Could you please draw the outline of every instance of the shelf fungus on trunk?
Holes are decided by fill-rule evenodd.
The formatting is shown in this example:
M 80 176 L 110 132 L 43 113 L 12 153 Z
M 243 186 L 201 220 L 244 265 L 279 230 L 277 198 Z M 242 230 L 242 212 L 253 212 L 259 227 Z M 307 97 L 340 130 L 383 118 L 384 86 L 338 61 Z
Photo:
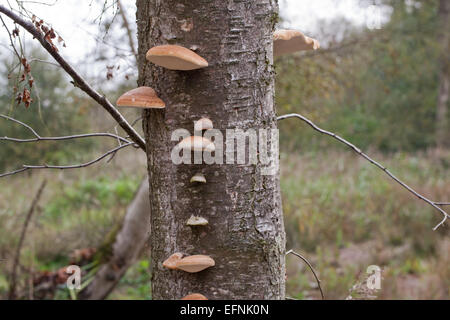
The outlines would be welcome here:
M 169 269 L 173 269 L 172 270 L 176 269 L 176 265 L 178 261 L 182 259 L 183 255 L 183 254 L 178 252 L 173 254 L 170 257 L 163 262 L 163 266 Z
M 273 49 L 274 53 L 274 57 L 278 57 L 287 54 L 289 54 L 301 51 L 316 50 L 320 48 L 319 42 L 315 39 L 305 36 L 302 32 L 295 30 L 286 30 L 282 29 L 274 32 L 274 38 L 273 36 L 274 43 L 274 47 Z
M 155 108 L 160 109 L 165 108 L 165 103 L 157 95 L 154 89 L 147 87 L 143 86 L 131 90 L 127 92 L 120 96 L 116 103 L 118 107 L 144 108 Z
M 203 58 L 191 50 L 177 45 L 159 45 L 161 46 L 156 46 L 148 50 L 146 57 L 147 60 L 159 66 L 172 70 L 180 70 L 185 71 L 198 69 L 208 67 L 208 62 Z
M 191 255 L 193 256 L 188 256 L 177 261 L 176 264 L 176 269 L 191 273 L 196 273 L 204 270 L 210 267 L 211 267 L 215 266 L 215 262 L 211 257 L 204 255 Z
M 205 176 L 201 173 L 196 173 L 192 178 L 191 176 L 190 183 L 205 183 L 207 182 Z
M 199 132 L 206 130 L 213 129 L 213 124 L 211 120 L 207 118 L 202 118 L 195 122 L 194 127 L 194 131 Z
M 194 294 L 190 294 L 182 298 L 181 300 L 208 300 L 204 295 L 197 293 L 192 293 Z
M 191 226 L 205 226 L 209 224 L 208 220 L 202 217 L 198 216 L 196 216 L 192 215 L 188 220 L 186 223 L 186 225 Z
M 200 151 L 200 152 L 204 151 L 211 152 L 215 151 L 215 144 L 208 139 L 200 136 L 189 136 L 191 137 L 187 137 L 180 142 L 176 147 L 179 149 L 195 151 Z

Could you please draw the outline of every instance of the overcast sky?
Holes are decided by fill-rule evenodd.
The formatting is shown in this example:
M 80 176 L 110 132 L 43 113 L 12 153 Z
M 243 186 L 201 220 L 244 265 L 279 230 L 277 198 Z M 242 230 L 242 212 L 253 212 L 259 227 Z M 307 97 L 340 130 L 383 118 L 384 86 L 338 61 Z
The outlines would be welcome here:
M 41 0 L 39 2 L 53 5 L 45 5 L 24 1 L 24 6 L 51 25 L 58 31 L 67 43 L 67 48 L 63 48 L 61 52 L 71 63 L 75 64 L 84 74 L 95 71 L 91 67 L 87 67 L 86 54 L 97 48 L 104 51 L 107 57 L 107 47 L 97 47 L 98 24 L 92 23 L 99 15 L 102 8 L 96 1 L 88 0 Z M 279 0 L 280 12 L 285 21 L 283 27 L 295 28 L 313 36 L 321 21 L 334 18 L 338 16 L 342 16 L 359 25 L 367 23 L 367 19 L 375 16 L 364 4 L 368 0 Z M 127 7 L 131 22 L 135 20 L 135 9 L 134 1 L 122 1 L 128 3 Z M 0 43 L 8 46 L 8 39 L 2 29 L 0 33 Z M 129 50 L 128 43 L 118 44 L 125 50 Z M 125 60 L 120 62 L 122 65 L 131 64 Z M 90 56 L 96 56 L 103 53 L 98 51 Z M 7 5 L 7 0 L 0 0 L 0 3 Z M 0 51 L 8 50 L 4 46 L 0 46 Z M 119 29 L 115 32 L 125 32 Z M 86 60 L 86 65 L 83 69 L 83 64 Z M 9 0 L 12 5 L 15 1 Z M 108 14 L 113 14 L 111 9 Z M 109 0 L 110 5 L 113 0 Z
M 74 59 L 82 59 L 86 46 L 93 46 L 94 41 L 93 36 L 97 31 L 95 26 L 87 26 L 86 22 L 92 21 L 99 15 L 101 8 L 95 4 L 95 1 L 85 0 L 58 0 L 53 6 L 39 5 L 25 2 L 27 7 L 53 25 L 55 29 L 61 32 L 71 51 L 70 54 Z M 317 24 L 320 19 L 330 19 L 339 15 L 343 16 L 353 21 L 358 24 L 364 23 L 366 16 L 366 11 L 357 5 L 362 1 L 360 0 L 279 0 L 280 9 L 281 15 L 287 20 L 284 25 L 301 30 L 312 31 L 317 28 Z M 129 10 L 133 15 L 135 10 L 134 1 L 127 1 L 130 3 Z M 56 0 L 40 1 L 52 4 Z M 0 0 L 0 3 L 7 4 L 7 0 Z M 0 39 L 3 41 L 6 40 L 3 35 Z

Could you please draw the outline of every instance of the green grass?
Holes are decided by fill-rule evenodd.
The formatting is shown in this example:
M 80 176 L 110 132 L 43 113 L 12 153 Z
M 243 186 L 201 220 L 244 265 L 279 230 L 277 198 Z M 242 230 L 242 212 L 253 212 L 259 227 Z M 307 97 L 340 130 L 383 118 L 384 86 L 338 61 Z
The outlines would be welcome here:
M 393 182 L 382 172 L 349 152 L 308 153 L 281 155 L 282 174 L 281 183 L 288 249 L 293 249 L 301 253 L 311 261 L 318 273 L 327 298 L 342 299 L 348 296 L 351 288 L 363 279 L 368 266 L 374 264 L 384 268 L 382 290 L 376 294 L 381 299 L 421 298 L 426 299 L 449 298 L 450 279 L 448 225 L 435 232 L 431 230 L 440 220 L 440 215 Z M 75 249 L 99 246 L 109 232 L 119 225 L 145 170 L 145 160 L 135 167 L 128 167 L 129 157 L 102 168 L 95 167 L 64 173 L 47 172 L 28 176 L 17 176 L 6 182 L 1 180 L 0 205 L 0 256 L 11 258 L 26 211 L 37 186 L 44 177 L 48 179 L 48 187 L 30 226 L 22 253 L 22 264 L 35 270 L 56 270 L 69 262 L 71 252 Z M 374 155 L 399 177 L 425 195 L 441 201 L 450 199 L 448 184 L 450 180 L 450 153 L 441 151 L 414 155 L 401 153 L 388 156 Z M 148 259 L 146 254 L 132 266 L 109 299 L 151 299 Z M 299 299 L 320 298 L 313 276 L 303 263 L 292 255 L 287 260 L 287 296 Z M 10 265 L 8 261 L 0 266 L 0 297 L 7 292 L 7 275 Z M 68 292 L 59 289 L 54 299 L 69 299 Z M 22 274 L 21 287 L 25 282 L 28 275 Z M 30 186 L 26 193 L 17 191 L 25 190 L 24 186 Z

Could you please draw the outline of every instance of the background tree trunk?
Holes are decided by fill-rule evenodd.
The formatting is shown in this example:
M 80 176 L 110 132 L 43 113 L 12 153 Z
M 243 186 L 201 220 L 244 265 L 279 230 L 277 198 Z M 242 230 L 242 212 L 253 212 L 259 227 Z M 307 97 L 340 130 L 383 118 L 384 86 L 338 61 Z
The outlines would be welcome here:
M 275 0 L 168 0 L 160 1 L 137 0 L 137 16 L 139 51 L 139 84 L 153 87 L 166 104 L 166 109 L 144 111 L 144 129 L 146 137 L 150 187 L 151 219 L 152 293 L 154 299 L 179 299 L 190 293 L 198 292 L 212 299 L 285 299 L 285 238 L 280 198 L 279 175 L 267 176 L 261 175 L 261 165 L 174 165 L 169 157 L 176 142 L 171 142 L 171 134 L 175 129 L 184 128 L 193 133 L 193 122 L 206 115 L 224 135 L 227 128 L 254 129 L 277 127 L 273 102 L 274 82 L 272 35 L 277 18 L 277 4 Z M 208 68 L 186 72 L 167 70 L 147 62 L 144 56 L 149 48 L 163 44 L 175 44 L 193 49 L 210 63 Z M 216 266 L 196 274 L 167 270 L 161 263 L 174 252 L 211 255 L 216 262 Z M 202 216 L 209 220 L 209 226 L 195 229 L 186 226 L 186 222 L 192 214 Z M 204 172 L 208 183 L 196 187 L 188 181 L 198 171 Z
M 438 27 L 440 50 L 441 48 L 440 69 L 440 81 L 438 94 L 437 113 L 437 147 L 443 147 L 450 146 L 450 129 L 448 125 L 448 114 L 450 91 L 450 60 L 449 56 L 450 48 L 450 37 L 449 33 L 450 25 L 450 0 L 440 0 L 439 7 L 439 22 Z
M 116 237 L 112 249 L 112 254 L 108 262 L 102 265 L 96 274 L 94 280 L 89 284 L 87 288 L 80 293 L 79 298 L 84 299 L 96 300 L 105 299 L 112 291 L 131 265 L 133 264 L 141 252 L 149 238 L 150 209 L 149 196 L 149 187 L 147 177 L 141 184 L 133 200 L 127 209 L 122 228 Z

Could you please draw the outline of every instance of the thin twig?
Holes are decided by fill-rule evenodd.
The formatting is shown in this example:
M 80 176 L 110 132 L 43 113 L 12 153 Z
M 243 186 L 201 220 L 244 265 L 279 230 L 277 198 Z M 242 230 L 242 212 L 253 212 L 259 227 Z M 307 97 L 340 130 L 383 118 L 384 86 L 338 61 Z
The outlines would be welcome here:
M 14 42 L 11 34 L 9 30 L 9 29 L 1 16 L 0 17 L 0 21 L 2 22 L 3 26 L 7 32 L 9 37 L 11 48 L 12 46 L 13 50 L 18 58 L 19 58 L 19 62 L 22 57 L 21 56 L 18 52 L 14 44 Z
M 129 143 L 132 142 L 122 137 L 117 134 L 105 133 L 94 133 L 71 135 L 67 136 L 53 137 L 43 137 L 38 134 L 32 127 L 18 120 L 8 116 L 0 114 L 0 118 L 3 118 L 7 120 L 12 121 L 25 127 L 31 131 L 35 137 L 30 139 L 23 139 L 7 137 L 0 137 L 0 141 L 8 141 L 21 143 L 25 143 L 43 141 L 60 141 L 76 139 L 84 138 L 99 137 L 107 137 L 116 139 L 125 143 Z
M 446 222 L 450 215 L 438 206 L 441 205 L 448 205 L 445 203 L 440 203 L 430 200 L 417 192 L 390 172 L 387 168 L 382 165 L 374 160 L 354 145 L 343 138 L 339 136 L 334 133 L 321 129 L 310 120 L 303 116 L 299 114 L 287 114 L 277 118 L 278 121 L 290 118 L 297 118 L 307 123 L 311 127 L 315 130 L 323 134 L 330 136 L 349 147 L 354 151 L 374 165 L 386 173 L 387 175 L 404 188 L 417 197 L 430 205 L 441 213 L 444 217 L 442 221 L 433 229 L 435 231 Z
M 313 267 L 309 261 L 304 257 L 302 255 L 295 252 L 291 249 L 285 255 L 292 254 L 303 260 L 308 266 L 313 274 L 315 278 L 318 285 L 318 287 L 320 291 L 322 299 L 323 300 L 325 299 L 324 294 L 321 287 L 321 282 L 316 273 Z
M 146 147 L 144 139 L 134 129 L 107 98 L 99 93 L 88 84 L 78 73 L 57 51 L 50 43 L 46 41 L 44 36 L 39 32 L 31 22 L 25 20 L 4 6 L 0 4 L 0 12 L 4 14 L 21 26 L 40 42 L 41 44 L 67 73 L 72 77 L 74 86 L 78 87 L 87 94 L 105 109 L 118 123 L 138 146 L 145 151 Z
M 36 195 L 33 200 L 29 210 L 26 217 L 22 230 L 18 245 L 16 251 L 12 271 L 11 278 L 11 282 L 9 292 L 9 299 L 13 301 L 16 297 L 16 289 L 17 281 L 16 283 L 17 273 L 17 268 L 19 264 L 21 251 L 25 238 L 27 228 L 37 205 L 38 201 L 40 200 L 41 196 L 46 184 L 46 179 L 41 184 Z
M 126 16 L 126 13 L 122 4 L 120 0 L 117 0 L 117 3 L 119 11 L 120 14 L 123 22 L 123 25 L 125 28 L 126 29 L 129 42 L 130 49 L 132 50 L 133 56 L 134 54 L 136 61 L 138 57 L 138 54 L 135 47 L 132 30 L 131 29 Z
M 101 156 L 95 159 L 85 163 L 73 165 L 62 166 L 50 165 L 46 164 L 42 165 L 23 165 L 20 169 L 2 174 L 0 174 L 0 178 L 13 175 L 19 173 L 29 170 L 38 169 L 59 169 L 63 170 L 81 168 L 87 167 L 98 162 L 103 159 L 109 155 L 114 153 L 128 146 L 135 145 L 133 141 L 128 143 L 124 144 L 113 149 L 105 153 Z
M 10 121 L 14 122 L 23 126 L 29 130 L 36 138 L 40 138 L 39 134 L 30 126 L 14 118 L 1 114 L 0 113 L 0 117 Z

